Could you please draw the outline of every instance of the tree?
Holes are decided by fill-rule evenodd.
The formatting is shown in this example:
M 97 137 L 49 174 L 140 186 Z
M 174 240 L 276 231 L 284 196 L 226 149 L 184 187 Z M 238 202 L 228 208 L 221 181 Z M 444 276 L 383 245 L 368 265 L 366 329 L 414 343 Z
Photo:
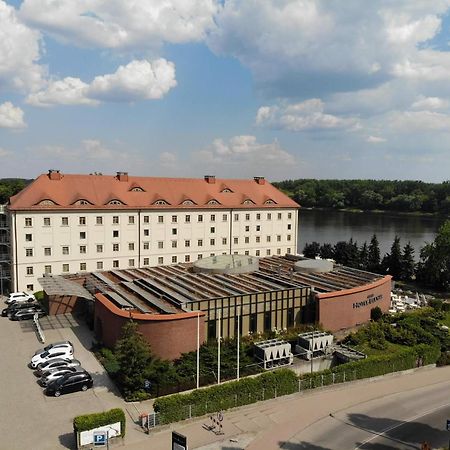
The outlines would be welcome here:
M 441 227 L 438 232 L 433 243 L 428 244 L 420 250 L 420 261 L 418 265 L 417 276 L 418 280 L 424 284 L 433 288 L 443 290 L 450 290 L 450 220 L 447 220 Z
M 134 321 L 130 320 L 122 327 L 121 338 L 116 342 L 115 351 L 115 355 L 120 368 L 118 375 L 118 379 L 126 397 L 143 390 L 144 382 L 146 375 L 146 371 L 152 359 L 150 347 L 141 333 L 137 330 L 138 326 Z
M 368 262 L 367 269 L 368 271 L 378 273 L 380 270 L 380 254 L 379 243 L 376 234 L 374 234 L 371 239 L 369 246 L 368 253 Z
M 370 312 L 370 317 L 372 321 L 377 322 L 381 319 L 383 314 L 381 309 L 379 306 L 375 306 L 377 307 L 372 308 Z
M 415 251 L 410 242 L 409 242 L 403 247 L 402 262 L 400 278 L 405 281 L 411 281 L 415 273 L 415 264 L 414 255 Z
M 367 270 L 368 265 L 369 261 L 369 252 L 368 247 L 366 242 L 364 242 L 364 244 L 360 247 L 359 252 L 359 258 L 360 268 L 363 270 Z
M 395 236 L 393 244 L 392 244 L 390 253 L 386 254 L 382 262 L 382 267 L 385 272 L 391 275 L 396 279 L 400 279 L 402 271 L 402 256 L 400 242 L 400 238 L 397 236 Z
M 334 252 L 332 244 L 326 243 L 320 247 L 320 257 L 323 259 L 334 259 Z
M 319 243 L 314 241 L 310 244 L 307 243 L 304 248 L 303 253 L 305 257 L 310 258 L 314 258 L 319 255 L 320 249 L 320 245 Z

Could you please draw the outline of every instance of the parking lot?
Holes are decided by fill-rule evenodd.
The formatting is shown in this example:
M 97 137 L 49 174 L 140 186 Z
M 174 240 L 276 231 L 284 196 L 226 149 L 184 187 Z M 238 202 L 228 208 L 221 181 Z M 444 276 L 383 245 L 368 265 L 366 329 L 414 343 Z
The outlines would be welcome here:
M 70 316 L 52 316 L 41 319 L 46 340 L 45 345 L 39 342 L 31 321 L 15 322 L 0 317 L 0 346 L 1 350 L 0 391 L 1 418 L 0 423 L 0 448 L 9 450 L 75 448 L 72 426 L 73 417 L 82 414 L 101 411 L 116 407 L 125 408 L 125 404 L 110 381 L 101 365 L 89 350 L 92 343 L 92 336 L 85 324 Z M 69 339 L 74 345 L 74 357 L 81 361 L 82 367 L 91 373 L 94 383 L 94 388 L 87 391 L 68 394 L 58 398 L 45 396 L 33 372 L 28 366 L 30 360 L 36 349 L 41 348 L 49 343 Z M 3 309 L 4 302 L 0 301 L 0 305 Z

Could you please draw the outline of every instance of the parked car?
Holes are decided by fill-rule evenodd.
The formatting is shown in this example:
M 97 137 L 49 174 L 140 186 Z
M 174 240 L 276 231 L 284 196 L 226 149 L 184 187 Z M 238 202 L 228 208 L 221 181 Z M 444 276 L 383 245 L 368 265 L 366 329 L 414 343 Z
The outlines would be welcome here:
M 7 299 L 6 298 L 6 303 L 9 304 L 17 302 L 19 303 L 22 302 L 32 302 L 36 301 L 36 299 L 33 294 L 28 294 L 24 292 L 13 292 L 15 293 L 10 293 Z
M 60 368 L 58 369 L 53 369 L 49 371 L 46 371 L 44 375 L 40 378 L 40 384 L 45 387 L 46 386 L 50 383 L 67 374 L 77 372 L 77 368 Z
M 85 391 L 93 386 L 93 382 L 92 378 L 88 372 L 84 371 L 76 372 L 64 375 L 60 378 L 54 381 L 49 383 L 45 391 L 46 395 L 53 395 L 58 398 L 61 394 L 78 391 Z
M 4 308 L 1 313 L 2 317 L 8 317 L 15 312 L 21 309 L 23 309 L 35 307 L 39 307 L 41 306 L 37 303 L 32 303 L 27 302 L 23 303 L 13 303 Z
M 30 307 L 32 308 L 20 309 L 12 313 L 9 318 L 10 320 L 15 321 L 28 320 L 32 319 L 37 313 L 38 317 L 42 317 L 46 315 L 46 313 L 42 308 Z
M 41 377 L 46 371 L 50 370 L 68 367 L 71 368 L 79 368 L 81 365 L 80 361 L 75 359 L 69 360 L 71 359 L 65 359 L 59 358 L 54 360 L 50 360 L 46 362 L 41 364 L 37 371 L 37 375 Z
M 59 342 L 52 343 L 43 348 L 36 350 L 34 354 L 35 355 L 39 354 L 45 351 L 48 351 L 53 348 L 68 348 L 73 350 L 73 344 L 69 341 L 57 341 Z
M 61 349 L 55 348 L 37 355 L 34 355 L 31 360 L 30 365 L 33 369 L 37 368 L 39 364 L 43 363 L 49 360 L 53 360 L 59 358 L 73 359 L 73 350 L 67 349 Z

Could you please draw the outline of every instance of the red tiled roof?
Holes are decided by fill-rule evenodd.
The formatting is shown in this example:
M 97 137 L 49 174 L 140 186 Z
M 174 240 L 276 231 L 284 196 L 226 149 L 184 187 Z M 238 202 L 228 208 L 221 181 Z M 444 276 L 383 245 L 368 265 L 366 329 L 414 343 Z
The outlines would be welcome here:
M 134 209 L 138 208 L 147 209 L 163 209 L 242 208 L 299 208 L 298 204 L 265 180 L 217 179 L 213 182 L 208 182 L 204 179 L 179 178 L 141 177 L 126 176 L 126 181 L 119 181 L 118 177 L 110 175 L 90 175 L 58 174 L 42 174 L 37 179 L 16 195 L 10 198 L 10 210 L 95 209 Z M 38 205 L 42 200 L 51 200 L 56 204 L 50 206 Z M 107 204 L 113 199 L 119 199 L 125 205 L 111 205 Z M 73 205 L 79 200 L 86 200 L 92 204 L 86 205 Z M 168 205 L 154 205 L 156 200 L 164 200 Z M 195 205 L 181 205 L 186 200 L 191 200 Z M 233 192 L 221 193 L 224 187 L 229 188 Z M 247 199 L 251 199 L 255 204 L 242 204 Z M 216 200 L 220 204 L 207 204 L 212 199 Z M 144 192 L 131 190 L 139 186 Z M 272 200 L 273 204 L 265 203 Z

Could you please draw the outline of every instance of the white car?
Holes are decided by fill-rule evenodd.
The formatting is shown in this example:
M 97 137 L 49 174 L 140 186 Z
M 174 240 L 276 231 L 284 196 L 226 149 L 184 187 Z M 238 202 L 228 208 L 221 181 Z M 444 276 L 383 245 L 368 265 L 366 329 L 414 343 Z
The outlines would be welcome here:
M 42 376 L 40 379 L 40 384 L 45 387 L 46 386 L 51 382 L 59 378 L 68 373 L 78 372 L 76 370 L 81 368 L 79 367 L 73 368 L 66 368 L 56 369 L 52 371 L 50 372 L 52 373 L 46 373 L 46 376 Z
M 42 353 L 45 351 L 48 351 L 53 348 L 68 349 L 72 349 L 72 353 L 73 351 L 73 346 L 71 342 L 69 341 L 62 341 L 58 342 L 52 343 L 43 348 L 36 350 L 34 354 L 35 355 Z
M 28 302 L 32 302 L 36 301 L 36 299 L 33 294 L 28 294 L 24 292 L 13 292 L 15 293 L 10 293 L 8 298 L 6 299 L 6 303 L 8 304 L 17 303 Z
M 65 349 L 53 348 L 49 350 L 33 356 L 30 363 L 31 368 L 35 369 L 42 363 L 52 359 L 60 358 L 73 359 L 73 349 Z

